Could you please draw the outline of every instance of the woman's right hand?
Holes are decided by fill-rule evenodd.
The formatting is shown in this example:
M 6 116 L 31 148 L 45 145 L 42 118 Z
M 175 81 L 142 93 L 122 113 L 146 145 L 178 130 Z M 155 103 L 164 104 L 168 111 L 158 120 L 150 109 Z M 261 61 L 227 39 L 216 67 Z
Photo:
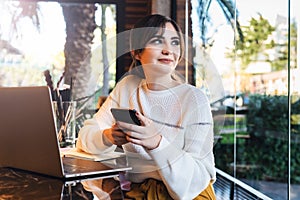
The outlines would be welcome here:
M 129 142 L 127 141 L 126 136 L 126 135 L 117 124 L 114 124 L 111 128 L 107 129 L 106 128 L 103 132 L 105 138 L 110 142 L 115 145 L 120 146 Z

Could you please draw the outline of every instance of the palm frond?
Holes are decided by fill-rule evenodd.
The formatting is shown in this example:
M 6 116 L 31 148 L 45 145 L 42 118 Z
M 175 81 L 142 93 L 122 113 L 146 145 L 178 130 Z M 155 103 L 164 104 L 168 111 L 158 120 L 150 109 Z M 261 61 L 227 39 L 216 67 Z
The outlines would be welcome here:
M 17 25 L 21 19 L 28 17 L 32 22 L 33 24 L 37 29 L 38 31 L 40 28 L 40 24 L 39 13 L 40 9 L 38 3 L 36 2 L 26 2 L 20 1 L 13 13 L 12 22 L 12 26 L 16 33 L 18 33 L 18 30 Z
M 244 40 L 243 32 L 242 32 L 240 24 L 238 18 L 238 12 L 235 8 L 235 5 L 232 0 L 217 0 L 223 12 L 223 13 L 227 20 L 231 25 L 234 30 L 235 30 L 236 27 L 238 33 L 239 39 L 239 40 L 243 42 Z
M 202 42 L 203 47 L 207 47 L 205 46 L 210 45 L 212 44 L 208 44 L 211 39 L 212 38 L 207 36 L 207 31 L 211 22 L 210 16 L 209 15 L 209 11 L 212 1 L 213 0 L 198 0 L 198 4 L 197 13 L 199 17 L 199 26 L 201 35 L 200 35 Z M 239 40 L 240 40 L 242 43 L 244 39 L 240 24 L 238 20 L 238 16 L 233 0 L 216 0 L 220 7 L 223 12 L 224 16 L 226 19 L 226 21 L 230 23 L 233 30 L 237 30 Z
M 197 11 L 199 18 L 199 26 L 201 34 L 200 36 L 202 41 L 202 44 L 205 46 L 207 42 L 206 34 L 207 30 L 207 26 L 210 22 L 210 16 L 208 15 L 208 11 L 210 7 L 211 1 L 212 0 L 199 0 L 199 5 Z

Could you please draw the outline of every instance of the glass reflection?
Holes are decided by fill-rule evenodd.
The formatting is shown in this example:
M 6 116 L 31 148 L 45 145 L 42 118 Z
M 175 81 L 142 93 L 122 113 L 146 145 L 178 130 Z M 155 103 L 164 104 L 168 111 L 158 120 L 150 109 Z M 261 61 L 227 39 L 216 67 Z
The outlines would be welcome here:
M 112 200 L 110 199 L 116 200 L 123 199 L 122 197 L 122 193 L 119 182 L 116 177 L 112 177 L 114 178 L 98 178 L 79 181 L 76 183 L 69 182 L 64 184 L 62 199 L 91 199 L 108 200 Z
M 252 1 L 239 0 L 234 1 L 236 8 L 236 30 L 232 30 L 230 23 L 227 23 L 216 3 L 212 3 L 209 13 L 210 23 L 206 25 L 210 45 L 205 46 L 205 52 L 215 65 L 221 75 L 226 95 L 211 107 L 220 110 L 226 110 L 224 114 L 225 120 L 223 126 L 219 127 L 218 141 L 215 146 L 216 166 L 223 171 L 241 180 L 261 192 L 274 199 L 300 199 L 299 180 L 299 152 L 298 138 L 299 134 L 299 103 L 300 75 L 298 58 L 299 40 L 297 36 L 299 32 L 299 13 L 295 10 L 300 6 L 297 0 L 280 0 L 276 1 L 268 0 L 261 1 L 257 0 Z M 199 63 L 195 62 L 197 82 L 200 88 L 203 77 L 203 59 L 198 59 Z M 238 23 L 241 27 L 242 40 L 237 28 Z M 197 48 L 204 48 L 200 45 L 195 47 L 198 56 Z M 289 103 L 291 103 L 291 112 L 289 115 Z M 217 117 L 214 124 L 218 124 Z M 289 14 L 289 2 L 291 10 Z M 292 186 L 289 188 L 289 181 Z M 289 161 L 289 151 L 291 156 Z
M 99 88 L 106 88 L 100 92 L 105 96 L 115 84 L 114 78 L 116 69 L 115 63 L 109 63 L 106 61 L 116 57 L 116 43 L 115 39 L 107 39 L 116 37 L 116 4 L 86 3 L 65 3 L 57 1 L 29 1 L 5 0 L 0 2 L 0 86 L 3 87 L 39 85 L 44 85 L 48 84 L 51 88 L 64 88 L 68 85 L 73 87 L 74 90 L 73 95 L 77 98 L 92 94 Z
M 300 23 L 300 15 L 297 9 L 300 5 L 298 0 L 290 0 L 290 59 L 290 96 L 291 94 L 290 102 L 291 108 L 290 123 L 290 184 L 291 182 L 290 191 L 290 199 L 295 200 L 300 198 L 300 172 L 299 167 L 300 163 L 299 161 L 300 153 L 299 155 L 300 149 L 299 141 L 300 135 L 300 76 L 300 65 L 299 61 L 300 55 L 299 47 L 300 47 L 299 37 L 300 29 L 299 31 Z

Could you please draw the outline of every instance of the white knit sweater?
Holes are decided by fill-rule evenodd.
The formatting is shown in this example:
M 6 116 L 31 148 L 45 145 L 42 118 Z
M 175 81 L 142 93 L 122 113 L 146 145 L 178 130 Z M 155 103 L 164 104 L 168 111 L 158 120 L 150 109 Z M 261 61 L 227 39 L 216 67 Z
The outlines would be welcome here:
M 148 178 L 152 178 L 162 180 L 166 186 L 170 195 L 175 199 L 192 199 L 195 197 L 208 186 L 209 182 L 215 180 L 215 173 L 213 150 L 213 122 L 209 102 L 206 96 L 198 89 L 188 84 L 182 84 L 167 90 L 157 91 L 148 90 L 145 84 L 145 80 L 133 75 L 129 75 L 120 81 L 97 113 L 90 119 L 85 122 L 84 127 L 80 130 L 77 144 L 77 148 L 87 152 L 96 154 L 115 150 L 116 146 L 104 144 L 102 133 L 104 129 L 110 128 L 115 122 L 115 121 L 109 109 L 113 107 L 122 108 L 132 108 L 138 110 L 147 117 L 157 121 L 182 127 L 183 128 L 156 123 L 162 136 L 162 140 L 157 148 L 150 151 L 140 146 L 129 143 L 122 145 L 129 163 L 134 169 L 128 172 L 127 177 L 132 182 L 141 182 Z

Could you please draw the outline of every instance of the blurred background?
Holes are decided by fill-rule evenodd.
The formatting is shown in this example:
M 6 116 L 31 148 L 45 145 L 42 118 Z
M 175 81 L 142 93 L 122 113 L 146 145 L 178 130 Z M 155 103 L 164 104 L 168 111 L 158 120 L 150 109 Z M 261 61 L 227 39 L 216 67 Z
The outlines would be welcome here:
M 226 173 L 249 185 L 273 199 L 300 199 L 300 104 L 299 33 L 300 16 L 296 9 L 300 7 L 299 0 L 251 0 L 226 0 L 172 0 L 168 1 L 156 0 L 127 1 L 104 0 L 74 0 L 40 1 L 5 0 L 0 2 L 0 87 L 11 87 L 47 85 L 55 92 L 72 89 L 71 99 L 78 102 L 77 132 L 83 121 L 91 116 L 97 110 L 116 83 L 128 69 L 130 63 L 127 32 L 138 19 L 147 14 L 158 13 L 170 16 L 180 24 L 186 37 L 187 51 L 184 61 L 179 65 L 178 70 L 189 83 L 204 91 L 210 97 L 215 123 L 215 147 L 216 167 Z

